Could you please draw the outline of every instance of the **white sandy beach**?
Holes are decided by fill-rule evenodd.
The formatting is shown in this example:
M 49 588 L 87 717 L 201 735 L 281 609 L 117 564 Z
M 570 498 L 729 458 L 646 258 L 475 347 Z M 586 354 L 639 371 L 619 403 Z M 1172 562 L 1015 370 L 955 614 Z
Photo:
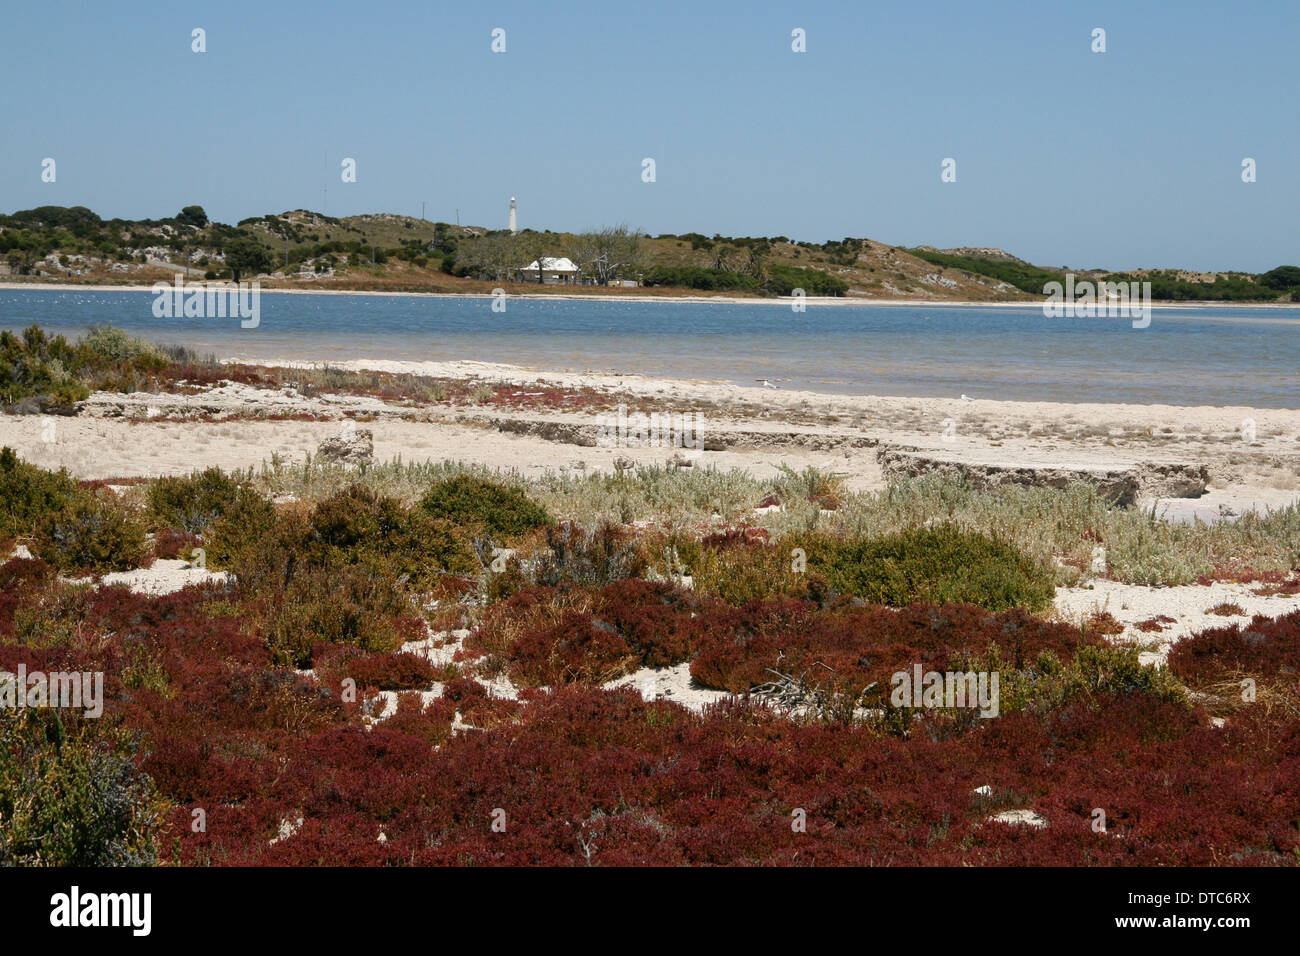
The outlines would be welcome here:
M 811 465 L 845 474 L 852 489 L 877 489 L 886 483 L 878 451 L 885 446 L 914 451 L 930 460 L 986 469 L 1035 469 L 1094 474 L 1145 468 L 1206 468 L 1205 495 L 1169 494 L 1168 507 L 1202 516 L 1285 504 L 1300 498 L 1300 410 L 1232 407 L 1060 403 L 832 395 L 779 388 L 596 373 L 542 372 L 479 362 L 409 362 L 356 360 L 341 366 L 481 381 L 592 390 L 612 403 L 626 401 L 666 414 L 699 412 L 705 434 L 719 438 L 716 449 L 695 453 L 699 464 L 769 475 L 782 463 L 799 469 Z M 573 432 L 596 427 L 600 414 L 465 405 L 393 406 L 376 398 L 329 395 L 306 398 L 290 387 L 276 392 L 230 383 L 196 395 L 95 394 L 75 418 L 0 416 L 0 440 L 29 460 L 88 478 L 151 476 L 217 466 L 228 468 L 256 467 L 276 454 L 288 461 L 300 460 L 337 432 L 344 417 L 362 420 L 373 433 L 375 460 L 432 461 L 455 458 L 532 475 L 559 469 L 612 471 L 617 460 L 665 463 L 677 453 L 673 448 L 597 447 L 573 438 Z M 315 420 L 265 420 L 270 415 Z

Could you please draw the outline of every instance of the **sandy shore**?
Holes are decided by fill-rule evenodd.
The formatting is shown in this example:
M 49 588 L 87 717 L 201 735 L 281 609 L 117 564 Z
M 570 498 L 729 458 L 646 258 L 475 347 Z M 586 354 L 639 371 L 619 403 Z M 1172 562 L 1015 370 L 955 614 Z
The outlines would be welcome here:
M 793 300 L 788 297 L 687 296 L 668 295 L 596 293 L 519 292 L 517 284 L 507 291 L 507 296 L 551 300 L 677 303 L 690 304 L 771 305 L 789 307 Z M 995 300 L 949 300 L 937 298 L 891 299 L 849 294 L 843 297 L 805 297 L 805 303 L 811 306 L 877 306 L 912 307 L 916 306 L 1039 309 L 1043 308 L 1043 299 L 999 301 Z M 260 294 L 377 296 L 461 299 L 491 299 L 492 293 L 454 293 L 265 287 Z M 0 281 L 0 290 L 20 290 L 150 292 L 153 284 L 131 285 L 113 284 L 29 283 Z M 1212 307 L 1224 309 L 1298 309 L 1297 303 L 1244 303 L 1243 302 L 1201 301 L 1151 304 L 1154 310 L 1180 310 Z
M 1015 470 L 1051 477 L 1170 474 L 1178 478 L 1173 487 L 1142 485 L 1144 500 L 1160 500 L 1172 515 L 1211 517 L 1252 508 L 1276 507 L 1300 499 L 1300 410 L 1033 402 L 835 395 L 768 387 L 591 373 L 541 372 L 482 362 L 357 361 L 342 366 L 542 387 L 591 390 L 611 409 L 624 402 L 664 415 L 699 414 L 707 450 L 692 453 L 697 463 L 768 476 L 784 465 L 800 469 L 810 465 L 844 474 L 853 489 L 877 489 L 888 483 L 881 450 L 898 450 L 891 466 L 958 467 L 993 473 Z M 497 405 L 395 406 L 371 397 L 324 395 L 306 398 L 290 386 L 277 392 L 230 384 L 193 395 L 95 394 L 74 418 L 0 416 L 0 443 L 12 446 L 27 460 L 89 478 L 153 476 L 218 466 L 229 469 L 256 466 L 276 455 L 297 462 L 340 431 L 342 418 L 360 419 L 373 434 L 375 460 L 431 461 L 457 459 L 534 475 L 557 469 L 612 471 L 618 461 L 667 463 L 679 450 L 667 447 L 601 447 L 592 439 L 609 413 L 511 409 Z M 1181 476 L 1200 476 L 1201 488 L 1178 490 Z

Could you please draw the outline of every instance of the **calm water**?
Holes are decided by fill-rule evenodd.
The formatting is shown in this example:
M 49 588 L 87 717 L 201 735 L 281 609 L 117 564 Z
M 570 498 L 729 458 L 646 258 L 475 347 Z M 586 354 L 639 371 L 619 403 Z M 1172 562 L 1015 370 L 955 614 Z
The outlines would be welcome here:
M 424 361 L 468 359 L 550 369 L 636 373 L 750 383 L 766 378 L 784 387 L 829 392 L 1026 400 L 1233 405 L 1300 408 L 1300 309 L 1155 309 L 1149 328 L 1134 330 L 1129 319 L 1044 318 L 1039 309 L 811 305 L 803 315 L 781 306 L 509 299 L 506 313 L 492 313 L 489 300 L 394 296 L 261 294 L 261 326 L 245 331 L 236 319 L 156 319 L 150 292 L 0 290 L 0 327 L 18 330 L 36 322 L 49 331 L 75 335 L 93 323 L 109 323 L 156 341 L 183 344 L 227 358 L 337 361 L 366 358 Z

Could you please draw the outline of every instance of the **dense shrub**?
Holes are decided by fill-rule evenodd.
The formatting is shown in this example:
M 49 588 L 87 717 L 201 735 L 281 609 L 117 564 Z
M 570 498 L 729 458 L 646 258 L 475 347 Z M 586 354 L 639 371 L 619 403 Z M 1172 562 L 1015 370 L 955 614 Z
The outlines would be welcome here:
M 426 690 L 434 683 L 436 674 L 432 664 L 425 658 L 410 653 L 368 654 L 354 648 L 327 645 L 315 650 L 313 656 L 318 678 L 323 686 L 337 693 L 343 679 L 351 678 L 359 689 L 371 688 L 384 691 L 411 690 Z
M 476 571 L 479 567 L 468 542 L 453 522 L 433 517 L 419 509 L 407 509 L 394 499 L 379 495 L 361 486 L 354 485 L 319 503 L 311 512 L 301 557 L 309 563 L 325 567 L 340 567 L 357 563 L 380 572 L 391 571 L 420 587 L 432 586 L 445 574 L 463 574 Z
M 1300 612 L 1271 619 L 1258 615 L 1247 625 L 1236 624 L 1225 627 L 1208 629 L 1177 642 L 1169 652 L 1168 667 L 1183 680 L 1197 685 L 1232 679 L 1247 675 L 1270 678 L 1283 675 L 1294 683 L 1300 673 Z
M 995 611 L 1018 607 L 1033 611 L 1044 609 L 1054 597 L 1053 574 L 1007 543 L 950 525 L 939 525 L 876 538 L 842 539 L 820 536 L 806 542 L 808 569 L 824 576 L 831 587 L 871 602 L 900 607 L 915 602 L 940 604 L 967 603 Z
M 647 271 L 642 282 L 648 286 L 665 286 L 687 288 L 708 291 L 719 291 L 734 290 L 756 292 L 759 288 L 759 280 L 754 276 L 736 271 L 689 266 L 655 266 Z
M 597 620 L 608 623 L 624 640 L 635 655 L 640 666 L 663 667 L 683 662 L 691 658 L 699 627 L 695 621 L 695 613 L 703 604 L 690 592 L 665 583 L 628 579 L 611 583 L 598 592 L 594 613 Z
M 794 675 L 825 668 L 837 682 L 858 692 L 872 683 L 887 689 L 893 674 L 920 662 L 926 671 L 967 670 L 971 660 L 995 646 L 1008 667 L 1019 669 L 1033 666 L 1044 652 L 1068 658 L 1089 637 L 1066 625 L 1041 621 L 1017 610 L 994 615 L 970 606 L 958 605 L 939 607 L 918 604 L 895 610 L 877 606 L 820 612 L 814 604 L 785 599 L 725 609 L 702 618 L 698 650 L 691 666 L 692 677 L 707 686 L 739 693 L 774 679 L 774 671 Z
M 795 288 L 801 288 L 807 296 L 842 296 L 847 292 L 849 287 L 847 283 L 822 271 L 815 269 L 772 264 L 768 267 L 767 288 L 770 293 L 782 296 L 790 296 Z
M 531 573 L 532 583 L 541 586 L 573 585 L 598 587 L 612 582 L 641 575 L 645 572 L 648 562 L 633 534 L 609 522 L 587 530 L 572 522 L 565 521 L 547 529 L 545 545 L 535 557 L 535 563 Z
M 1081 643 L 1071 655 L 1063 659 L 1054 652 L 1042 653 L 1028 666 L 1009 667 L 995 651 L 972 661 L 973 669 L 995 671 L 1001 673 L 1000 702 L 1004 711 L 1029 710 L 1042 713 L 1060 709 L 1078 698 L 1096 703 L 1102 697 L 1124 697 L 1141 696 L 1183 705 L 1187 698 L 1185 687 L 1166 669 L 1142 665 L 1137 646 L 1115 646 L 1104 643 Z
M 556 685 L 574 682 L 603 683 L 635 669 L 636 658 L 631 648 L 613 626 L 597 618 L 569 611 L 555 626 L 525 633 L 511 647 L 511 676 L 520 683 L 531 685 Z
M 508 729 L 455 736 L 425 760 L 392 740 L 330 734 L 310 750 L 292 784 L 307 821 L 293 859 L 457 865 L 796 864 L 1134 864 L 1287 862 L 1298 841 L 1286 824 L 1300 808 L 1300 796 L 1285 787 L 1289 772 L 1261 753 L 1240 757 L 1241 737 L 1211 730 L 1187 708 L 1140 696 L 1115 700 L 1103 710 L 1080 702 L 1049 716 L 1013 715 L 958 739 L 879 739 L 862 730 L 794 724 L 760 708 L 729 704 L 699 718 L 665 702 L 644 703 L 634 694 L 567 688 L 535 700 Z M 990 816 L 1004 809 L 1034 809 L 1049 821 L 1043 830 L 991 822 Z M 383 860 L 375 860 L 375 830 L 350 815 L 383 820 Z M 1107 810 L 1108 832 L 1096 833 L 1089 824 L 1094 806 Z M 505 833 L 491 833 L 494 808 L 509 808 Z M 793 807 L 805 811 L 808 826 L 799 832 L 790 826 Z
M 490 657 L 492 666 L 500 669 L 507 665 L 513 643 L 525 632 L 553 627 L 570 611 L 587 612 L 595 603 L 590 590 L 574 588 L 538 587 L 520 590 L 504 600 L 494 602 L 486 608 L 478 627 L 472 632 L 466 643 L 467 648 Z
M 158 808 L 151 780 L 134 766 L 135 748 L 124 737 L 91 733 L 86 722 L 45 708 L 18 710 L 0 708 L 0 866 L 73 866 L 90 867 L 151 865 L 157 863 Z
M 675 545 L 676 556 L 690 573 L 696 590 L 738 606 L 752 601 L 791 597 L 825 603 L 845 594 L 873 603 L 902 606 L 912 603 L 968 603 L 994 611 L 1017 607 L 1041 611 L 1054 597 L 1053 574 L 1011 546 L 977 533 L 943 525 L 874 538 L 845 538 L 823 533 L 796 533 L 769 544 L 755 529 L 736 529 L 706 537 L 698 546 Z
M 29 397 L 40 410 L 65 412 L 95 389 L 130 391 L 145 387 L 156 374 L 168 366 L 168 360 L 158 348 L 118 329 L 106 326 L 94 326 L 74 345 L 61 336 L 50 337 L 37 326 L 30 326 L 20 338 L 7 331 L 0 332 L 0 402 L 11 404 Z
M 113 499 L 85 495 L 75 499 L 58 510 L 48 514 L 38 523 L 32 549 L 33 553 L 62 571 L 72 573 L 100 573 L 131 570 L 142 566 L 149 556 L 144 527 L 137 517 Z
M 374 708 L 338 699 L 335 665 L 356 670 L 359 685 L 415 686 L 430 676 L 423 661 L 392 652 L 421 630 L 395 577 L 376 582 L 363 564 L 288 560 L 274 548 L 258 586 L 210 584 L 155 598 L 115 587 L 69 589 L 40 560 L 0 564 L 0 668 L 93 669 L 105 673 L 105 715 L 92 730 L 117 726 L 140 741 L 139 765 L 171 807 L 155 840 L 168 862 L 202 865 L 685 865 L 1122 865 L 1293 864 L 1300 849 L 1299 722 L 1292 707 L 1244 707 L 1219 728 L 1170 693 L 1167 671 L 1139 666 L 1135 649 L 1108 647 L 1094 631 L 970 606 L 866 607 L 828 592 L 813 602 L 783 597 L 735 608 L 662 582 L 618 578 L 598 586 L 529 587 L 489 608 L 467 643 L 561 686 L 504 700 L 481 681 L 491 657 L 439 672 L 446 696 L 426 702 L 414 691 L 399 691 L 396 715 L 372 724 Z M 900 735 L 867 720 L 835 724 L 785 716 L 755 700 L 729 699 L 698 713 L 630 691 L 604 692 L 585 683 L 612 672 L 692 658 L 715 686 L 750 687 L 771 675 L 825 663 L 850 687 L 915 662 L 932 669 L 996 668 L 1003 674 L 1001 716 L 965 723 L 927 712 Z M 86 742 L 117 763 L 48 759 L 60 745 L 58 728 L 47 722 L 20 747 L 0 746 L 0 834 L 5 862 L 34 862 L 14 846 L 53 831 L 51 862 L 149 862 L 134 833 L 148 833 L 153 797 L 128 777 L 129 751 L 107 736 Z M 1187 672 L 1190 680 L 1248 669 L 1292 683 L 1293 621 L 1256 621 L 1203 642 L 1220 648 Z M 287 632 L 285 608 L 294 625 L 285 660 L 316 664 L 320 681 L 275 665 L 267 621 Z M 272 527 L 304 555 L 312 509 L 289 506 Z M 995 822 L 1002 810 L 1034 810 L 1049 823 L 1041 829 Z M 724 535 L 704 551 L 740 555 L 769 546 Z M 67 722 L 64 749 L 80 747 L 82 730 Z M 1091 828 L 1095 807 L 1106 809 L 1107 832 Z M 505 832 L 490 828 L 498 807 L 509 813 Z M 207 830 L 192 828 L 194 808 L 207 811 Z M 793 809 L 806 811 L 806 830 L 791 829 Z M 450 734 L 454 714 L 477 731 Z M 354 555 L 344 534 L 328 545 Z
M 0 540 L 32 532 L 39 520 L 51 513 L 62 509 L 84 495 L 66 470 L 51 472 L 21 461 L 13 450 L 6 446 L 0 450 Z
M 794 545 L 789 543 L 768 544 L 759 537 L 745 534 L 740 528 L 724 534 L 706 537 L 698 548 L 678 547 L 675 551 L 691 575 L 694 588 L 698 593 L 714 597 L 737 606 L 758 600 L 771 600 L 783 596 L 804 598 L 809 596 L 809 589 L 824 585 L 824 578 L 798 570 L 794 558 Z
M 500 666 L 507 667 L 513 680 L 531 686 L 581 682 L 601 683 L 643 667 L 663 667 L 689 660 L 700 626 L 695 613 L 704 606 L 692 593 L 665 583 L 629 579 L 616 581 L 598 590 L 570 586 L 527 589 L 490 608 L 469 644 L 493 655 Z
M 330 569 L 358 566 L 382 575 L 398 576 L 414 587 L 428 588 L 444 576 L 471 573 L 479 568 L 469 543 L 455 526 L 355 484 L 323 500 L 306 513 L 300 506 L 277 510 L 275 506 L 257 496 L 238 495 L 225 517 L 212 524 L 209 564 L 230 569 L 252 589 L 280 586 L 297 570 Z
M 962 256 L 925 249 L 908 249 L 908 253 L 933 264 L 992 277 L 1035 295 L 1041 295 L 1046 283 L 1059 280 L 1059 273 L 1018 261 L 1010 261 L 972 256 Z
M 76 353 L 73 347 L 61 336 L 50 339 L 35 325 L 25 330 L 21 338 L 6 330 L 0 332 L 0 402 L 11 405 L 25 398 L 34 397 L 36 407 L 42 410 L 64 410 L 88 396 L 89 390 L 77 377 L 74 370 Z
M 0 566 L 0 643 L 6 643 L 16 635 L 19 623 L 16 619 L 20 613 L 20 609 L 26 610 L 32 603 L 39 602 L 56 576 L 56 571 L 45 562 L 38 559 L 27 559 L 14 557 Z
M 212 526 L 211 563 L 231 570 L 265 626 L 268 644 L 277 663 L 309 666 L 313 645 L 339 643 L 379 652 L 391 652 L 413 635 L 406 623 L 416 611 L 414 590 L 426 591 L 446 575 L 463 574 L 478 567 L 469 546 L 454 526 L 359 486 L 350 486 L 306 511 L 297 506 L 279 510 L 263 500 L 238 498 L 228 514 Z
M 77 365 L 83 378 L 95 388 L 120 391 L 131 391 L 149 382 L 152 376 L 169 366 L 169 359 L 158 347 L 124 331 L 110 326 L 92 326 L 78 341 L 76 348 L 78 359 Z
M 484 729 L 497 726 L 515 717 L 520 713 L 522 705 L 517 701 L 493 695 L 485 685 L 468 678 L 456 678 L 448 683 L 444 689 L 444 696 L 461 714 L 463 721 L 477 728 Z
M 1300 267 L 1294 266 L 1279 266 L 1256 277 L 1256 281 L 1267 288 L 1279 291 L 1300 287 Z
M 489 535 L 515 535 L 553 523 L 545 509 L 530 499 L 519 489 L 499 482 L 471 475 L 459 475 L 432 484 L 420 500 L 420 507 L 430 515 L 464 527 L 479 530 Z
M 391 653 L 401 646 L 411 632 L 399 620 L 412 612 L 411 602 L 403 593 L 395 576 L 356 566 L 346 566 L 331 570 L 313 569 L 295 571 L 263 617 L 267 644 L 275 663 L 286 666 L 311 667 L 314 647 L 321 644 L 347 644 L 370 652 Z
M 191 560 L 194 556 L 194 551 L 202 546 L 203 540 L 197 535 L 171 528 L 165 528 L 154 534 L 153 547 L 153 553 L 156 558 L 169 559 L 180 559 Z
M 274 544 L 283 543 L 282 526 L 275 505 L 259 495 L 237 495 L 221 517 L 208 527 L 206 563 L 213 568 L 235 570 L 242 580 L 254 573 L 254 568 L 265 563 L 260 559 Z
M 35 558 L 13 557 L 0 565 L 0 590 L 16 594 L 29 588 L 38 587 L 53 579 L 54 571 L 46 562 Z
M 396 713 L 383 722 L 385 730 L 422 740 L 433 746 L 438 746 L 451 736 L 451 726 L 456 710 L 455 703 L 444 698 L 436 698 L 426 702 L 420 693 L 412 691 L 399 694 Z
M 170 476 L 161 478 L 149 486 L 146 495 L 147 505 L 151 516 L 159 526 L 175 528 L 193 535 L 200 535 L 214 522 L 233 510 L 241 496 L 249 496 L 257 494 L 215 467 L 186 476 Z

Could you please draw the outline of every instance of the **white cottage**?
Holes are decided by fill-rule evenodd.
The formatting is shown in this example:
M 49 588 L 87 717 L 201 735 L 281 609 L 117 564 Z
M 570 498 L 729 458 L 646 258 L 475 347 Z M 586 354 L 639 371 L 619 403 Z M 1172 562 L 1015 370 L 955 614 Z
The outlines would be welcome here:
M 577 284 L 579 269 L 568 257 L 555 258 L 544 257 L 519 270 L 524 281 L 537 282 L 540 270 L 542 284 Z

